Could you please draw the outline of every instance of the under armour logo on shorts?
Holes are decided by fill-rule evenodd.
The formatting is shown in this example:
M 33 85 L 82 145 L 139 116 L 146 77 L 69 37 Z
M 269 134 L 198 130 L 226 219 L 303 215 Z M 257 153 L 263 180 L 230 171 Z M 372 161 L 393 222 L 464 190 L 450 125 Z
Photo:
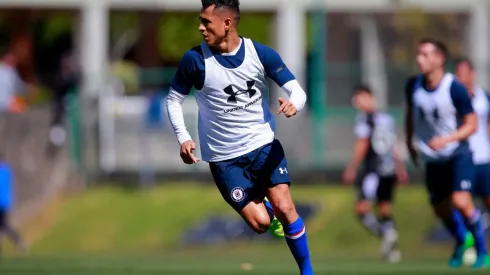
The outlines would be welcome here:
M 461 183 L 461 187 L 463 190 L 467 190 L 471 189 L 471 182 L 467 180 L 462 180 Z

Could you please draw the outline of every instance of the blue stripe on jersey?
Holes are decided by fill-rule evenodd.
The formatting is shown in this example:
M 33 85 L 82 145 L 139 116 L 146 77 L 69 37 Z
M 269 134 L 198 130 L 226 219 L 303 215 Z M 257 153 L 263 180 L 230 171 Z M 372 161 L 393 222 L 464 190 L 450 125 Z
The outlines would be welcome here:
M 198 90 L 202 89 L 204 84 L 205 72 L 205 66 L 203 54 L 201 46 L 197 46 L 186 52 L 180 62 L 176 73 L 171 83 L 171 87 L 178 92 L 186 95 L 190 93 L 192 87 Z M 280 86 L 290 81 L 296 79 L 284 63 L 278 53 L 271 48 L 254 41 L 253 43 L 257 52 L 259 58 L 264 67 L 266 75 Z M 223 66 L 227 68 L 236 68 L 242 64 L 245 56 L 245 43 L 242 42 L 241 46 L 235 55 L 223 55 L 213 52 L 214 58 Z
M 463 123 L 463 118 L 474 111 L 471 98 L 466 88 L 457 80 L 453 80 L 453 82 L 450 88 L 450 93 L 453 104 L 456 110 L 457 116 L 457 120 L 458 129 Z M 463 153 L 467 153 L 471 151 L 470 148 L 469 143 L 467 139 L 461 141 L 459 146 L 452 155 L 458 155 Z
M 264 67 L 266 75 L 275 82 L 278 86 L 282 86 L 288 82 L 295 79 L 294 75 L 290 71 L 284 63 L 282 59 L 276 51 L 269 47 L 253 41 L 256 50 L 260 60 Z
M 451 98 L 456 109 L 457 115 L 458 113 L 459 118 L 463 118 L 465 116 L 473 112 L 474 112 L 471 99 L 467 90 L 461 83 L 455 80 L 454 80 L 450 88 L 450 90 Z
M 204 81 L 204 61 L 203 54 L 201 46 L 197 46 L 186 52 L 180 62 L 176 73 L 173 78 L 171 82 L 171 88 L 180 93 L 185 95 L 189 94 L 193 86 L 198 90 L 202 89 Z

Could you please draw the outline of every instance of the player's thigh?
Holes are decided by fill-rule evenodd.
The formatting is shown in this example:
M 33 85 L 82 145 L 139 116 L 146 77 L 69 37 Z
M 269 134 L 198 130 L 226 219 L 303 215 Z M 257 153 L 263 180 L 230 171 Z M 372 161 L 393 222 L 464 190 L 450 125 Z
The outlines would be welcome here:
M 240 213 L 243 208 L 248 204 L 261 196 L 258 191 L 256 186 L 252 182 L 250 173 L 248 170 L 246 163 L 243 163 L 244 160 L 237 158 L 237 159 L 226 161 L 210 163 L 210 169 L 217 187 L 225 201 L 237 211 Z M 262 199 L 264 195 L 262 194 Z
M 285 184 L 289 186 L 290 182 L 289 171 L 287 161 L 284 150 L 281 144 L 278 140 L 274 140 L 273 142 L 261 148 L 261 150 L 256 155 L 251 168 L 253 180 L 253 182 L 267 189 L 279 184 Z
M 253 230 L 257 233 L 265 233 L 268 229 L 270 225 L 271 221 L 271 217 L 268 212 L 264 204 L 262 199 L 257 198 L 251 201 L 244 206 L 239 212 L 239 213 L 245 221 L 250 227 Z
M 453 193 L 456 192 L 471 192 L 472 187 L 475 183 L 475 179 L 476 173 L 471 153 L 466 153 L 456 156 L 451 162 L 451 166 L 449 171 L 453 172 L 452 173 L 452 189 Z
M 356 187 L 358 195 L 358 202 L 364 202 L 371 203 L 377 200 L 378 192 L 380 185 L 380 178 L 378 174 L 374 172 L 361 172 L 359 176 L 356 181 Z
M 295 207 L 290 191 L 288 184 L 277 184 L 267 189 L 267 196 L 274 210 L 274 214 L 281 223 L 286 224 L 290 224 L 294 222 L 298 219 L 298 214 Z
M 262 187 L 267 193 L 267 195 L 277 217 L 281 222 L 290 221 L 296 219 L 297 215 L 289 188 L 290 182 L 288 166 L 284 150 L 281 144 L 278 140 L 274 140 L 273 142 L 263 147 L 255 157 L 252 167 L 253 180 L 256 185 Z
M 480 197 L 483 199 L 490 198 L 490 163 L 485 163 L 487 164 L 481 164 L 475 165 L 475 181 L 472 187 L 472 194 L 475 196 Z
M 378 206 L 382 207 L 382 205 L 392 205 L 395 194 L 396 182 L 396 176 L 392 175 L 388 175 L 390 176 L 381 176 L 379 179 L 379 186 L 378 188 L 376 197 Z
M 444 162 L 428 162 L 425 167 L 425 182 L 431 204 L 434 206 L 438 205 L 451 197 L 453 187 L 452 186 L 452 172 L 450 171 L 451 167 L 448 163 Z

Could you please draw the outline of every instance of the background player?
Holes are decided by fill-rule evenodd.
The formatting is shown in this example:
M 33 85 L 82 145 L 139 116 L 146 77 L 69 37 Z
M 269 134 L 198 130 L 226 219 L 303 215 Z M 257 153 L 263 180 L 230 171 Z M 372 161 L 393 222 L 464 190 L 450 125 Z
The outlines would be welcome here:
M 433 39 L 422 39 L 419 44 L 416 62 L 421 74 L 407 82 L 406 135 L 407 145 L 414 163 L 417 164 L 417 155 L 412 138 L 416 137 L 416 144 L 426 163 L 426 182 L 432 204 L 436 215 L 442 219 L 447 228 L 456 239 L 456 246 L 449 265 L 456 268 L 462 265 L 466 230 L 457 220 L 459 216 L 453 213 L 453 206 L 460 212 L 467 227 L 475 238 L 475 244 L 478 255 L 474 268 L 485 267 L 486 248 L 480 213 L 473 203 L 470 190 L 475 178 L 475 170 L 470 149 L 467 140 L 477 130 L 477 117 L 473 110 L 470 97 L 462 84 L 455 80 L 453 75 L 445 72 L 444 67 L 447 56 L 447 48 L 443 43 Z
M 358 168 L 362 163 L 362 169 L 356 184 L 358 191 L 358 200 L 356 206 L 356 212 L 362 224 L 373 234 L 383 240 L 381 248 L 382 255 L 390 262 L 398 262 L 401 256 L 397 246 L 398 234 L 392 214 L 391 204 L 397 179 L 401 182 L 407 181 L 407 174 L 403 163 L 400 158 L 396 149 L 396 134 L 395 121 L 390 115 L 377 110 L 374 97 L 367 86 L 359 85 L 355 89 L 352 101 L 353 106 L 360 111 L 357 117 L 354 131 L 357 139 L 354 145 L 354 150 L 352 158 L 344 173 L 344 182 L 351 184 L 356 177 Z M 371 211 L 373 201 L 376 201 L 378 209 L 378 219 Z
M 463 58 L 455 61 L 455 72 L 458 79 L 466 88 L 472 100 L 473 108 L 478 117 L 478 128 L 475 134 L 472 135 L 469 140 L 470 147 L 473 152 L 473 159 L 476 169 L 476 179 L 472 189 L 473 193 L 483 199 L 486 206 L 490 211 L 490 152 L 489 125 L 490 103 L 490 95 L 485 92 L 482 88 L 475 84 L 475 76 L 473 64 L 468 58 Z
M 472 192 L 475 197 L 480 197 L 483 201 L 489 214 L 490 212 L 490 141 L 489 136 L 490 130 L 489 125 L 490 103 L 490 95 L 483 90 L 480 86 L 476 85 L 474 67 L 470 59 L 466 58 L 462 58 L 455 61 L 455 72 L 458 79 L 466 88 L 469 94 L 472 99 L 472 103 L 474 110 L 478 117 L 478 128 L 475 134 L 470 137 L 469 143 L 473 153 L 473 160 L 475 165 L 476 173 L 475 182 L 472 187 Z M 487 266 L 490 266 L 490 257 L 487 255 Z M 468 242 L 468 234 L 466 246 L 472 246 L 472 242 Z
M 202 0 L 201 23 L 199 28 L 204 40 L 201 45 L 190 50 L 184 56 L 173 79 L 167 101 L 169 117 L 181 147 L 181 157 L 186 164 L 193 164 L 200 161 L 193 154 L 195 145 L 185 127 L 182 106 L 185 97 L 193 87 L 197 90 L 195 95 L 198 107 L 198 128 L 202 158 L 209 163 L 214 180 L 223 197 L 243 218 L 256 233 L 263 233 L 267 231 L 275 214 L 284 227 L 287 243 L 303 275 L 313 275 L 304 223 L 295 208 L 289 190 L 289 178 L 286 159 L 280 142 L 274 138 L 275 121 L 269 110 L 268 101 L 264 98 L 268 93 L 268 77 L 275 81 L 289 96 L 289 100 L 279 98 L 280 106 L 277 113 L 284 113 L 286 117 L 294 116 L 306 103 L 306 94 L 274 50 L 251 40 L 239 36 L 236 28 L 240 18 L 239 0 Z M 266 195 L 270 203 L 263 203 Z

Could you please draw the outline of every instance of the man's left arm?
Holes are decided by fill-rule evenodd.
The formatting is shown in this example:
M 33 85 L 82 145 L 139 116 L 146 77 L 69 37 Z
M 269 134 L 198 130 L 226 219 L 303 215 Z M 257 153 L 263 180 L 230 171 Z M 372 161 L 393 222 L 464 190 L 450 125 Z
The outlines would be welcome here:
M 454 81 L 450 89 L 451 97 L 452 100 L 457 113 L 457 116 L 463 119 L 463 124 L 453 133 L 446 137 L 448 143 L 452 142 L 465 140 L 475 132 L 477 128 L 477 117 L 473 109 L 471 99 L 465 87 L 461 83 Z
M 305 92 L 294 76 L 287 67 L 278 53 L 271 48 L 254 42 L 254 45 L 265 70 L 266 75 L 276 83 L 289 96 L 289 100 L 286 100 L 279 98 L 280 107 L 277 113 L 284 112 L 287 117 L 293 116 L 304 108 L 307 97 Z

